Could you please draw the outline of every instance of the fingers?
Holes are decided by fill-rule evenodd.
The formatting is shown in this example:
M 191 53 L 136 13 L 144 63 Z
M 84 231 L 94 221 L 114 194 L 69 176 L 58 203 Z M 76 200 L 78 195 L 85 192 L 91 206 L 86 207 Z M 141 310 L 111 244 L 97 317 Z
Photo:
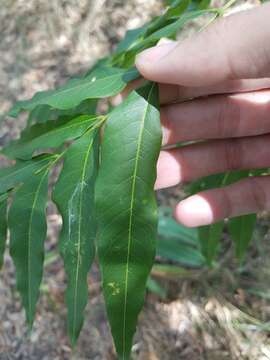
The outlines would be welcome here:
M 270 88 L 270 78 L 264 78 L 260 79 L 255 79 L 233 80 L 228 80 L 221 83 L 215 85 L 195 87 L 187 87 L 176 85 L 164 84 L 160 84 L 159 88 L 160 96 L 160 102 L 164 105 L 172 103 L 180 102 L 195 98 L 218 94 L 238 93 L 247 92 L 266 89 Z
M 167 83 L 188 86 L 206 86 L 216 84 L 228 80 L 268 77 L 270 74 L 270 48 L 269 44 L 270 32 L 269 22 L 270 8 L 270 4 L 266 4 L 255 9 L 236 14 L 217 21 L 206 29 L 190 38 L 178 43 L 173 43 L 161 45 L 147 50 L 138 55 L 136 62 L 136 66 L 145 78 L 162 83 Z
M 250 213 L 255 213 L 264 210 L 270 210 L 270 176 L 263 176 L 261 177 L 250 177 L 233 184 L 224 188 L 205 191 L 190 197 L 178 204 L 175 210 L 175 216 L 178 221 L 188 227 L 193 227 L 211 224 L 228 217 L 233 217 L 243 215 Z
M 232 95 L 222 95 L 202 98 L 191 101 L 165 106 L 161 108 L 161 118 L 163 126 L 163 145 L 173 144 L 183 141 L 191 141 L 196 140 L 251 136 L 263 134 L 270 132 L 270 123 L 269 119 L 270 109 L 270 90 L 257 92 L 247 93 Z
M 255 169 L 269 167 L 270 163 L 270 135 L 263 135 L 259 136 L 238 139 L 217 140 L 206 143 L 201 143 L 190 145 L 184 147 L 171 150 L 161 151 L 157 165 L 157 178 L 155 188 L 160 189 L 176 185 L 181 182 L 187 182 L 195 179 L 213 174 L 222 173 L 228 171 L 244 169 Z

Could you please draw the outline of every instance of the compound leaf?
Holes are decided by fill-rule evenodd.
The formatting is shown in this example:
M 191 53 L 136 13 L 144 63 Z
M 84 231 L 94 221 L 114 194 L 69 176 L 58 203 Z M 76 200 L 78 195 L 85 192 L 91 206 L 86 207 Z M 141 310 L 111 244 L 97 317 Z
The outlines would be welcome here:
M 9 211 L 8 224 L 10 231 L 10 253 L 16 268 L 16 272 L 17 288 L 21 296 L 26 313 L 27 322 L 31 328 L 32 326 L 35 314 L 36 305 L 39 295 L 39 289 L 42 277 L 44 256 L 44 243 L 47 231 L 46 216 L 45 212 L 46 210 L 48 187 L 48 168 L 28 178 L 26 182 L 17 190 L 14 196 L 12 205 Z
M 36 107 L 40 105 L 48 105 L 53 108 L 65 110 L 73 108 L 77 106 L 86 99 L 100 98 L 112 96 L 122 91 L 128 82 L 138 77 L 139 75 L 137 69 L 131 69 L 127 70 L 118 68 L 108 67 L 99 67 L 84 78 L 80 78 L 72 79 L 66 83 L 63 87 L 53 90 L 36 93 L 32 99 L 18 102 L 14 106 L 9 113 L 10 116 L 16 117 L 20 111 L 25 110 L 31 111 Z
M 131 350 L 132 340 L 136 327 L 138 315 L 143 305 L 146 283 L 155 257 L 157 228 L 157 207 L 153 189 L 156 176 L 156 163 L 160 149 L 161 137 L 158 104 L 158 93 L 156 85 L 151 84 L 141 89 L 132 92 L 124 102 L 111 113 L 106 125 L 101 154 L 101 165 L 97 182 L 96 193 L 98 231 L 98 249 L 103 281 L 103 290 L 110 324 L 116 348 L 120 359 L 124 360 L 128 359 Z
M 98 164 L 98 135 L 96 131 L 92 133 L 88 132 L 70 146 L 65 155 L 64 164 L 60 177 L 54 189 L 53 198 L 63 218 L 63 225 L 60 239 L 61 243 L 61 250 L 68 279 L 66 294 L 66 301 L 68 308 L 68 332 L 73 345 L 75 344 L 83 323 L 84 315 L 84 309 L 87 303 L 88 294 L 87 275 L 95 255 L 95 247 L 94 242 L 96 234 L 96 223 L 94 209 L 94 188 Z
M 37 124 L 27 129 L 19 140 L 13 142 L 1 151 L 10 158 L 29 159 L 35 150 L 54 148 L 61 146 L 65 141 L 69 141 L 77 138 L 81 136 L 86 132 L 88 128 L 92 126 L 99 117 L 93 116 L 83 115 L 69 121 L 62 120 L 58 121 L 50 121 L 43 124 Z
M 7 234 L 7 203 L 8 195 L 6 194 L 4 194 L 0 196 L 0 269 L 2 268 L 4 256 L 6 242 Z

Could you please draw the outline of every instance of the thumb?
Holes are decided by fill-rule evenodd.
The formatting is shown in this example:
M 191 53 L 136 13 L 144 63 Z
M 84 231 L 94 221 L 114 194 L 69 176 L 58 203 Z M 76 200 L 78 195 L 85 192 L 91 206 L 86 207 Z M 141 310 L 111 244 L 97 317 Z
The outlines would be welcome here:
M 202 32 L 196 34 L 190 38 L 180 42 L 175 42 L 159 45 L 144 51 L 137 56 L 136 61 L 136 66 L 143 76 L 147 79 L 163 83 L 179 84 L 185 86 L 207 86 L 227 80 L 231 80 L 266 77 L 270 77 L 270 28 L 269 24 L 270 10 L 270 4 L 265 4 L 257 8 L 236 14 L 217 21 Z

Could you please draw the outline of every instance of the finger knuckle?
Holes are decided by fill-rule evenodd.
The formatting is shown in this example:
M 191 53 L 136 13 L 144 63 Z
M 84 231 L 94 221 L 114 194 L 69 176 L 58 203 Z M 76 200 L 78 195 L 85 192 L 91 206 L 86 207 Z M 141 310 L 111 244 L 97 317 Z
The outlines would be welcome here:
M 226 138 L 232 137 L 236 137 L 239 132 L 240 125 L 241 121 L 241 112 L 239 106 L 238 106 L 232 102 L 229 96 L 222 96 L 219 103 L 218 110 L 218 114 L 217 118 L 218 124 L 218 131 L 219 137 Z
M 230 140 L 226 140 L 223 144 L 223 151 L 224 161 L 226 169 L 231 170 L 231 171 L 241 169 L 243 166 L 243 153 L 241 141 L 233 139 L 228 139 Z

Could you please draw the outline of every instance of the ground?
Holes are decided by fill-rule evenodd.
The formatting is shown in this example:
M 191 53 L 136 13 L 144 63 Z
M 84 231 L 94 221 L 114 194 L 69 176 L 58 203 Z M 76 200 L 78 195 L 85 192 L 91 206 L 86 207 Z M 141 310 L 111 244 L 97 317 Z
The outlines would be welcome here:
M 155 295 L 149 293 L 141 316 L 133 350 L 133 359 L 138 360 L 177 360 L 181 359 L 198 360 L 214 360 L 237 359 L 260 360 L 270 359 L 270 294 L 267 288 L 270 276 L 269 252 L 270 248 L 268 214 L 261 214 L 254 241 L 245 264 L 239 267 L 233 256 L 233 248 L 225 232 L 220 262 L 212 269 L 200 271 L 188 270 L 184 275 L 170 276 L 165 273 L 155 273 L 156 277 L 167 291 L 166 299 L 161 300 Z M 109 52 L 124 34 L 126 30 L 140 25 L 152 16 L 160 13 L 162 6 L 161 0 L 64 0 L 53 1 L 39 0 L 2 0 L 0 11 L 0 116 L 18 99 L 28 98 L 39 90 L 44 90 L 61 84 L 72 75 L 85 71 L 98 58 Z M 89 303 L 87 307 L 84 326 L 76 349 L 72 351 L 66 332 L 66 310 L 64 302 L 65 276 L 61 260 L 57 254 L 57 235 L 62 222 L 51 203 L 48 210 L 49 229 L 46 249 L 53 251 L 53 256 L 47 258 L 37 315 L 33 331 L 29 335 L 15 285 L 14 268 L 7 253 L 5 259 L 5 265 L 0 275 L 0 360 L 67 360 L 111 360 L 116 359 L 104 309 L 98 270 L 96 264 L 89 277 Z M 17 136 L 25 121 L 22 116 L 19 120 L 10 119 L 0 124 L 0 145 Z M 172 204 L 180 195 L 179 188 L 158 194 L 161 203 Z M 6 163 L 3 157 L 0 161 L 1 166 Z M 245 5 L 251 2 L 241 2 Z

